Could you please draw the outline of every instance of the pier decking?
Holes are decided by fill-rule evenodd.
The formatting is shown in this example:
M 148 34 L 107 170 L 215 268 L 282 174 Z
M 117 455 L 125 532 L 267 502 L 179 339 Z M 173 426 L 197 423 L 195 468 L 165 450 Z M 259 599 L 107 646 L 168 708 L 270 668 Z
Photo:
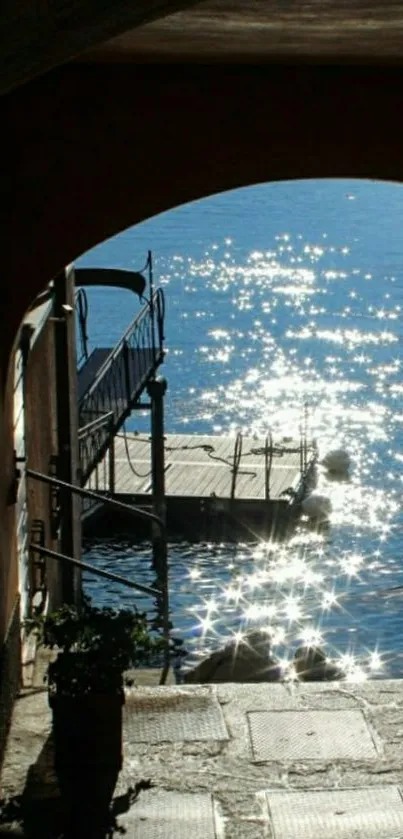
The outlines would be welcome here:
M 302 496 L 314 466 L 315 452 L 312 446 L 303 446 L 302 441 L 285 438 L 272 442 L 270 447 L 264 438 L 173 434 L 166 434 L 165 439 L 165 486 L 168 529 L 192 529 L 199 537 L 211 528 L 212 521 L 228 519 L 237 524 L 237 529 L 252 526 L 253 532 L 262 525 L 272 528 L 273 520 L 284 523 L 291 516 L 296 500 Z M 138 505 L 150 506 L 152 499 L 151 452 L 151 437 L 140 434 L 119 434 L 115 437 L 114 454 L 114 492 L 110 493 L 109 478 L 111 473 L 108 452 L 92 477 L 90 488 L 109 493 L 119 500 Z

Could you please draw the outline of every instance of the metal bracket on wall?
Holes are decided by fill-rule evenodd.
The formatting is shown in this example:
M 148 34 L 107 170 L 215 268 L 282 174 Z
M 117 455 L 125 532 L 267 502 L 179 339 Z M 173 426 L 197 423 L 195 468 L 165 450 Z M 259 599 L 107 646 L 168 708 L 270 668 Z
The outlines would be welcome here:
M 36 519 L 32 521 L 31 530 L 30 548 L 31 564 L 31 592 L 33 609 L 38 615 L 42 612 L 45 605 L 47 589 L 46 580 L 46 560 L 43 554 L 39 551 L 34 550 L 36 545 L 40 548 L 45 546 L 45 528 L 43 520 Z

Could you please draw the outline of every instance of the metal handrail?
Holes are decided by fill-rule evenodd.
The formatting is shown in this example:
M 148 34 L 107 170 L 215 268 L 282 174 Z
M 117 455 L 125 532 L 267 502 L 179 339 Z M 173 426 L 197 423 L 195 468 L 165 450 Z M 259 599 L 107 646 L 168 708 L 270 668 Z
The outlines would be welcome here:
M 166 528 L 164 521 L 157 515 L 141 508 L 129 505 L 109 497 L 102 496 L 103 503 L 126 512 L 134 517 L 139 517 L 148 520 L 158 528 L 161 542 L 160 546 L 161 552 L 159 556 L 158 579 L 161 594 L 162 610 L 162 627 L 164 642 L 164 665 L 159 684 L 164 684 L 168 675 L 170 664 L 170 658 L 169 641 L 170 637 L 169 604 L 168 573 Z M 48 485 L 64 489 L 83 498 L 88 498 L 99 501 L 100 496 L 92 491 L 66 482 L 52 476 L 49 476 L 31 469 L 26 468 L 26 477 Z M 72 558 L 66 558 L 74 562 L 80 562 Z M 66 555 L 59 554 L 60 559 Z M 39 546 L 35 546 L 36 551 Z
M 65 554 L 58 552 L 36 543 L 30 543 L 29 548 L 32 552 L 36 552 L 55 559 L 66 561 L 79 568 L 99 576 L 121 584 L 139 591 L 156 597 L 162 600 L 162 595 L 161 591 L 132 581 L 127 578 L 117 575 L 76 559 Z
M 101 427 L 111 421 L 113 416 L 113 412 L 111 411 L 101 415 L 96 419 L 79 428 L 78 431 L 78 439 L 85 438 L 86 434 Z
M 135 402 L 163 359 L 163 344 L 164 298 L 162 290 L 158 289 L 152 296 L 151 300 L 128 329 L 102 365 L 94 380 L 79 402 L 80 429 L 80 460 L 85 460 L 82 471 L 84 484 L 109 447 L 111 438 L 115 435 L 131 411 Z M 90 425 L 110 414 L 110 422 Z M 81 433 L 84 426 L 87 430 L 87 434 Z

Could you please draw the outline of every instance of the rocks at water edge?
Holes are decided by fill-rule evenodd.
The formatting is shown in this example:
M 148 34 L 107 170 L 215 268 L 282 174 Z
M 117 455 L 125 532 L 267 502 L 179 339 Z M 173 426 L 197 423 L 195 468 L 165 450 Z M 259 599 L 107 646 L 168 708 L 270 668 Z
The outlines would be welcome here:
M 310 646 L 301 646 L 296 651 L 294 657 L 294 669 L 299 680 L 304 681 L 318 681 L 339 680 L 345 678 L 345 673 L 336 665 L 327 659 L 326 655 L 320 647 Z
M 240 640 L 233 639 L 222 649 L 212 653 L 195 667 L 184 675 L 184 682 L 190 684 L 223 683 L 254 683 L 283 681 L 287 676 L 279 661 L 273 655 L 271 649 L 271 639 L 267 632 L 258 630 L 248 633 Z M 294 673 L 298 681 L 318 681 L 339 680 L 345 678 L 345 673 L 336 665 L 327 659 L 326 655 L 320 647 L 301 646 L 296 651 L 293 662 Z
M 221 683 L 226 682 L 251 683 L 279 681 L 282 675 L 280 663 L 271 654 L 271 643 L 270 636 L 264 632 L 257 630 L 246 634 L 241 640 L 232 640 L 222 649 L 214 652 L 184 676 L 185 683 Z

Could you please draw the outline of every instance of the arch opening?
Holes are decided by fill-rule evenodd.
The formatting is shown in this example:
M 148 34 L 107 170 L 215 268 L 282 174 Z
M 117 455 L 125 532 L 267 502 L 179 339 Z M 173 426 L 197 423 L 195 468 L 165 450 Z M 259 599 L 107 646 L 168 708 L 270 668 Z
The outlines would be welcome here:
M 354 463 L 349 483 L 330 483 L 322 472 L 318 489 L 331 497 L 333 508 L 331 532 L 318 538 L 305 530 L 286 550 L 260 545 L 255 554 L 246 548 L 227 553 L 219 548 L 186 549 L 189 562 L 195 561 L 194 580 L 208 578 L 210 570 L 222 565 L 224 579 L 216 597 L 199 596 L 199 633 L 206 646 L 218 644 L 217 634 L 229 632 L 215 616 L 214 599 L 231 612 L 236 601 L 242 628 L 261 623 L 278 627 L 277 642 L 282 655 L 299 639 L 323 641 L 323 634 L 304 618 L 303 574 L 307 576 L 318 619 L 334 630 L 344 624 L 344 640 L 330 651 L 356 662 L 355 674 L 381 674 L 397 630 L 384 614 L 377 625 L 371 611 L 380 581 L 379 569 L 396 569 L 396 582 L 401 583 L 395 557 L 401 531 L 399 508 L 399 453 L 401 446 L 400 371 L 401 252 L 399 222 L 403 198 L 401 187 L 395 184 L 333 180 L 260 185 L 199 201 L 138 225 L 84 257 L 83 263 L 131 259 L 136 250 L 153 245 L 157 272 L 163 282 L 168 301 L 166 374 L 168 378 L 167 430 L 207 434 L 234 433 L 241 426 L 246 433 L 259 434 L 273 423 L 280 434 L 296 431 L 304 401 L 310 402 L 312 432 L 319 440 L 321 452 L 341 447 L 349 453 Z M 230 565 L 244 580 L 245 588 L 233 599 Z M 265 599 L 271 582 L 283 592 L 275 606 Z M 345 585 L 341 598 L 332 588 L 335 573 Z M 179 624 L 191 633 L 191 618 L 186 622 L 178 604 Z M 369 654 L 363 652 L 369 633 L 374 642 Z M 255 592 L 248 595 L 247 578 L 255 579 Z M 183 568 L 183 549 L 179 549 L 174 561 Z M 99 308 L 93 319 L 103 328 Z M 364 589 L 370 596 L 366 606 L 360 592 Z M 346 629 L 346 609 L 354 616 Z M 122 304 L 116 299 L 115 318 Z

